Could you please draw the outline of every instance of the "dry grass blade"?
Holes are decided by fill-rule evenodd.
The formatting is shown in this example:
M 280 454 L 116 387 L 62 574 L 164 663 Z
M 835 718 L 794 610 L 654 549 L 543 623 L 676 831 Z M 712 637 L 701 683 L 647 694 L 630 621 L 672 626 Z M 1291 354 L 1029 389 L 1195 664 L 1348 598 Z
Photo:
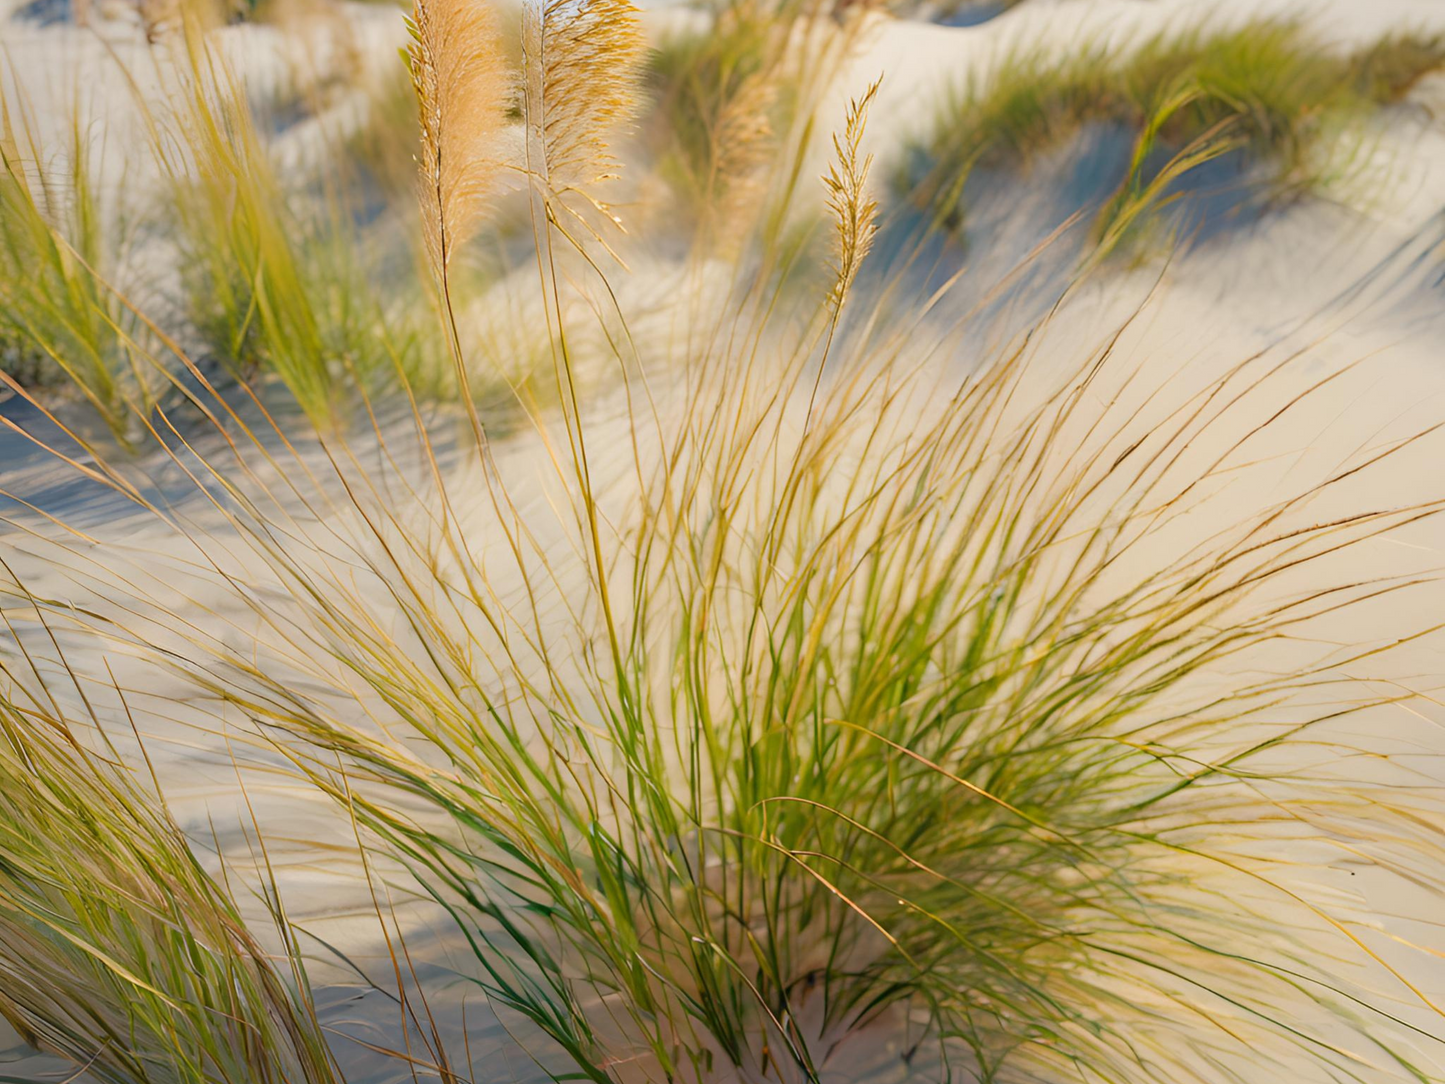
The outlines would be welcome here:
M 843 135 L 834 134 L 835 159 L 824 179 L 827 195 L 827 205 L 835 220 L 835 280 L 829 300 L 835 308 L 841 308 L 877 235 L 878 203 L 867 192 L 867 182 L 873 159 L 873 155 L 861 156 L 861 143 L 866 127 L 868 111 L 880 86 L 880 80 L 874 82 L 861 97 L 851 101 Z
M 407 56 L 419 107 L 421 136 L 419 193 L 429 253 L 438 271 L 446 270 L 457 248 L 475 232 L 498 171 L 497 141 L 503 129 L 509 88 L 493 8 L 483 0 L 415 0 L 409 26 L 411 38 Z

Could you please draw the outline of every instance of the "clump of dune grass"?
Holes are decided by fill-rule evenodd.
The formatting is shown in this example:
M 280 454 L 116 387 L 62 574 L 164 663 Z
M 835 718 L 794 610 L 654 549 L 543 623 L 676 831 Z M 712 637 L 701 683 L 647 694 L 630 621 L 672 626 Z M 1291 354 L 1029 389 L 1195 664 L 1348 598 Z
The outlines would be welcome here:
M 175 209 L 189 317 L 211 355 L 243 380 L 259 374 L 275 375 L 313 418 L 331 417 L 353 388 L 386 386 L 400 373 L 415 372 L 434 362 L 403 349 L 408 329 L 374 277 L 372 256 L 359 238 L 349 191 L 340 183 L 315 194 L 288 190 L 279 178 L 240 85 L 192 19 L 176 47 L 183 64 L 170 114 L 152 119 L 157 158 L 175 194 Z
M 408 66 L 398 65 L 388 73 L 386 78 L 368 90 L 366 122 L 346 140 L 348 155 L 367 182 L 373 184 L 389 202 L 414 201 L 417 178 L 416 150 L 417 140 L 418 104 Z
M 0 105 L 0 281 L 0 376 L 15 390 L 64 385 L 76 390 L 117 437 L 124 438 L 133 414 L 128 399 L 143 403 L 146 391 L 134 342 L 139 325 L 100 276 L 114 270 L 108 265 L 112 249 L 103 212 L 91 180 L 87 142 L 77 121 L 72 130 L 65 177 L 48 176 L 38 156 L 33 130 L 23 110 L 17 117 L 7 102 Z
M 797 73 L 787 66 L 787 45 L 793 21 L 779 16 L 770 5 L 746 0 L 726 6 L 706 29 L 674 35 L 661 43 L 649 62 L 649 82 L 658 100 L 655 139 L 660 169 L 692 209 L 705 212 L 742 203 L 757 194 L 757 186 L 779 148 L 778 128 L 786 126 Z
M 666 211 L 675 220 L 679 208 L 696 227 L 698 248 L 708 253 L 749 238 L 755 222 L 775 199 L 791 195 L 775 191 L 783 162 L 796 162 L 798 145 L 809 140 L 819 90 L 832 84 L 842 62 L 853 53 L 874 4 L 816 0 L 725 0 L 701 26 L 687 28 L 664 37 L 650 56 L 647 85 L 655 104 L 644 130 L 653 171 L 670 187 L 677 204 Z
M 1060 56 L 1023 48 L 1002 59 L 983 77 L 957 87 L 940 110 L 930 136 L 915 149 L 898 182 L 950 229 L 962 224 L 967 179 L 978 166 L 1017 168 L 1091 124 L 1121 124 L 1136 133 L 1136 150 L 1116 196 L 1100 214 L 1096 232 L 1105 238 L 1119 231 L 1121 219 L 1158 204 L 1200 165 L 1234 151 L 1265 166 L 1273 198 L 1319 192 L 1348 173 L 1352 126 L 1372 109 L 1398 101 L 1419 79 L 1445 65 L 1445 41 L 1422 34 L 1396 34 L 1347 54 L 1320 43 L 1299 21 L 1268 18 L 1231 28 L 1164 32 L 1146 40 L 1112 46 L 1086 43 Z
M 176 668 L 286 741 L 299 771 L 356 817 L 449 910 L 475 952 L 488 1000 L 542 1032 L 591 1080 L 820 1079 L 868 1028 L 895 1027 L 946 1064 L 938 1079 L 1049 1079 L 1075 1066 L 1106 1079 L 1190 1079 L 1212 1057 L 1239 1081 L 1250 1064 L 1289 1065 L 1293 1080 L 1323 1080 L 1358 1063 L 1387 1075 L 1406 1053 L 1385 988 L 1351 976 L 1372 955 L 1321 895 L 1276 863 L 1277 847 L 1343 845 L 1367 822 L 1374 868 L 1434 879 L 1435 815 L 1365 779 L 1344 787 L 1299 765 L 1276 775 L 1282 751 L 1353 748 L 1331 723 L 1403 696 L 1356 685 L 1380 644 L 1308 651 L 1283 673 L 1251 662 L 1282 639 L 1308 646 L 1329 616 L 1412 589 L 1411 576 L 1305 582 L 1300 572 L 1439 512 L 1438 500 L 1315 516 L 1348 476 L 1388 467 L 1412 442 L 1363 453 L 1159 562 L 1150 543 L 1208 512 L 1194 494 L 1250 456 L 1254 410 L 1236 420 L 1228 404 L 1267 397 L 1271 357 L 1241 363 L 1141 432 L 1124 410 L 1098 418 L 1093 403 L 1139 378 L 1106 341 L 1084 365 L 1049 381 L 1019 348 L 970 378 L 906 380 L 879 360 L 838 349 L 816 398 L 777 395 L 776 380 L 801 390 L 833 317 L 820 315 L 803 340 L 735 371 L 705 354 L 688 369 L 698 389 L 633 426 L 585 427 L 590 447 L 622 447 L 621 462 L 558 463 L 540 513 L 494 464 L 460 474 L 412 510 L 380 479 L 307 493 L 308 504 L 350 495 L 313 552 L 285 513 L 240 517 L 241 534 L 287 588 L 256 611 L 291 643 L 311 645 L 300 683 L 216 642 Z M 1223 450 L 1215 461 L 1190 456 L 1209 433 Z M 1411 997 L 1398 961 L 1380 981 Z M 1428 630 L 1396 627 L 1389 638 L 1406 641 Z
M 551 238 L 605 205 L 591 190 L 611 167 L 582 161 L 629 108 L 555 92 L 602 61 L 550 58 L 545 19 L 528 46 L 528 121 L 538 172 L 539 265 L 562 395 L 528 447 L 543 470 L 517 473 L 483 444 L 473 467 L 440 466 L 421 426 L 425 484 L 362 470 L 336 434 L 320 433 L 334 478 L 283 468 L 290 501 L 246 470 L 230 484 L 225 526 L 269 569 L 277 587 L 255 592 L 217 570 L 292 650 L 284 670 L 174 622 L 198 656 L 165 655 L 175 670 L 255 721 L 449 911 L 477 958 L 477 982 L 497 1009 L 527 1023 L 571 1060 L 558 1077 L 597 1080 L 822 1079 L 870 1028 L 895 1028 L 910 1059 L 926 1045 L 935 1079 L 1253 1080 L 1262 1066 L 1300 1081 L 1412 1072 L 1408 1041 L 1426 1034 L 1393 1008 L 1396 996 L 1439 1015 L 1400 964 L 1381 957 L 1279 856 L 1285 846 L 1340 848 L 1374 868 L 1438 885 L 1438 810 L 1392 795 L 1388 780 L 1340 783 L 1284 752 L 1361 752 L 1333 724 L 1412 694 L 1359 683 L 1382 652 L 1432 632 L 1395 622 L 1384 640 L 1333 647 L 1321 631 L 1328 619 L 1419 588 L 1414 575 L 1353 578 L 1332 561 L 1440 513 L 1439 497 L 1378 507 L 1344 494 L 1349 480 L 1387 471 L 1429 433 L 1359 450 L 1315 477 L 1294 479 L 1252 513 L 1219 517 L 1216 486 L 1248 472 L 1288 418 L 1324 396 L 1335 377 L 1315 377 L 1280 403 L 1272 380 L 1307 361 L 1284 346 L 1240 361 L 1171 404 L 1120 345 L 1129 321 L 1061 369 L 1035 363 L 1048 321 L 977 368 L 924 364 L 919 352 L 949 357 L 968 333 L 939 342 L 917 314 L 870 309 L 856 287 L 875 219 L 860 142 L 869 95 L 854 104 L 826 186 L 839 241 L 831 286 L 783 311 L 769 289 L 742 291 L 683 359 L 635 358 L 622 409 L 593 410 L 567 391 L 577 343 Z M 868 333 L 838 331 L 850 304 Z M 590 254 L 587 231 L 566 237 L 578 258 Z M 1280 643 L 1299 651 L 1284 668 L 1269 661 Z M 590 127 L 554 144 L 562 119 Z M 1360 854 L 1361 825 L 1382 845 Z M 209 478 L 236 477 L 218 457 Z
M 118 760 L 112 748 L 84 744 L 100 731 L 72 724 L 46 677 L 19 658 L 0 660 L 5 689 L 0 699 L 0 1014 L 30 1045 L 71 1059 L 88 1078 L 115 1084 L 333 1084 L 338 1078 L 310 1001 L 306 975 L 293 939 L 284 939 L 290 971 L 248 931 L 226 889 L 207 874 L 153 789 Z M 5 622 L 13 634 L 16 607 L 8 607 Z
M 259 727 L 451 916 L 475 958 L 474 982 L 563 1080 L 823 1080 L 880 1029 L 933 1080 L 1430 1079 L 1410 1043 L 1431 1041 L 1439 1011 L 1400 956 L 1381 954 L 1333 892 L 1312 881 L 1332 855 L 1439 889 L 1439 804 L 1382 775 L 1331 770 L 1391 754 L 1340 721 L 1417 698 L 1395 678 L 1369 682 L 1381 657 L 1439 631 L 1399 610 L 1381 636 L 1339 641 L 1339 619 L 1411 596 L 1433 573 L 1351 574 L 1341 560 L 1440 515 L 1437 494 L 1391 503 L 1354 490 L 1423 448 L 1429 429 L 1273 476 L 1257 509 L 1221 504 L 1221 488 L 1266 470 L 1294 418 L 1328 402 L 1340 373 L 1311 376 L 1309 352 L 1278 343 L 1183 390 L 1152 378 L 1125 342 L 1139 311 L 1086 346 L 1049 318 L 980 360 L 971 328 L 931 323 L 948 290 L 900 312 L 858 285 L 877 220 L 861 139 L 872 90 L 854 102 L 822 187 L 837 245 L 814 293 L 787 292 L 749 262 L 727 297 L 678 300 L 706 320 L 677 355 L 631 336 L 607 260 L 623 218 L 602 187 L 617 171 L 616 134 L 634 117 L 641 55 L 633 8 L 620 0 L 552 0 L 528 13 L 520 84 L 538 280 L 558 397 L 508 455 L 476 424 L 477 446 L 446 458 L 419 417 L 405 434 L 420 470 L 398 467 L 398 434 L 375 422 L 379 457 L 358 455 L 343 432 L 254 431 L 203 381 L 197 394 L 226 440 L 157 447 L 198 482 L 216 522 L 149 509 L 207 558 L 218 593 L 275 635 L 285 658 L 246 637 L 213 636 L 130 580 L 111 583 L 113 619 L 63 600 L 33 600 L 37 611 L 143 650 Z M 433 182 L 420 201 L 438 240 L 480 225 L 479 184 L 459 206 Z M 588 359 L 618 365 L 617 395 L 587 403 L 573 374 Z M 447 91 L 437 55 L 417 81 L 424 137 Z M 1183 91 L 1155 103 L 1155 135 L 1202 102 Z M 428 38 L 418 18 L 418 47 L 442 51 L 470 38 Z M 584 337 L 578 313 L 594 312 L 604 334 Z M 1063 362 L 1041 345 L 1063 340 L 1076 352 Z
M 1354 54 L 1350 61 L 1352 78 L 1356 89 L 1366 100 L 1381 104 L 1389 104 L 1400 101 L 1424 78 L 1440 71 L 1445 65 L 1445 35 L 1403 32 L 1387 35 Z

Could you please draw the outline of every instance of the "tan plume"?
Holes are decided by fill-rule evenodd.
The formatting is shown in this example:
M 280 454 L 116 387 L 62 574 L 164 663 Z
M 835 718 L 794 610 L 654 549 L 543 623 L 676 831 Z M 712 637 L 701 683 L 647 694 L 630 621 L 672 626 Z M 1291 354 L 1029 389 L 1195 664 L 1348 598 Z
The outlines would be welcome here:
M 619 165 L 609 142 L 616 130 L 628 122 L 638 109 L 640 75 L 645 46 L 637 7 L 629 0 L 542 0 L 525 8 L 524 40 L 527 71 L 527 115 L 530 167 L 555 194 L 586 193 L 589 187 L 615 176 Z
M 497 143 L 505 124 L 508 84 L 494 11 L 488 0 L 415 0 L 408 25 L 412 39 L 406 52 L 420 113 L 419 196 L 428 251 L 439 273 L 444 273 L 459 246 L 475 232 L 499 169 Z
M 881 83 L 881 79 L 872 84 L 862 96 L 850 102 L 843 135 L 833 135 L 835 158 L 823 180 L 827 192 L 826 203 L 835 220 L 835 281 L 829 300 L 840 309 L 877 234 L 878 203 L 867 192 L 867 180 L 873 161 L 873 155 L 861 157 L 861 142 L 866 127 L 868 112 Z
M 719 111 L 713 141 L 715 145 L 712 186 L 722 194 L 722 213 L 725 220 L 735 217 L 748 205 L 757 203 L 757 192 L 764 168 L 772 158 L 776 141 L 771 115 L 778 98 L 778 82 L 775 71 L 765 69 L 748 75 Z

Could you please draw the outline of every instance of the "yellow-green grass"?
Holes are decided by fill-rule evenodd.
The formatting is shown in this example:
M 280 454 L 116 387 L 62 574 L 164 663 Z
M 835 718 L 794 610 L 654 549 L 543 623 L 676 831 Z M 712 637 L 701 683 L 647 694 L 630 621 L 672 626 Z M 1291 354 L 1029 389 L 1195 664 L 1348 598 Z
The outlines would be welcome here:
M 70 1059 L 91 1078 L 113 1084 L 331 1084 L 337 1080 L 293 938 L 284 938 L 289 964 L 265 950 L 244 924 L 226 889 L 207 874 L 144 775 L 144 765 L 123 765 L 107 745 L 86 747 L 99 731 L 69 719 L 56 690 L 22 653 L 7 651 L 0 664 L 7 691 L 0 701 L 0 1014 L 32 1045 Z
M 1155 390 L 1111 337 L 1051 374 L 1019 346 L 963 376 L 902 361 L 931 336 L 908 314 L 873 338 L 837 338 L 825 357 L 834 375 L 809 392 L 838 311 L 824 294 L 809 309 L 772 313 L 768 295 L 726 313 L 659 407 L 604 427 L 585 408 L 568 423 L 546 420 L 556 453 L 543 503 L 483 447 L 475 469 L 406 485 L 328 436 L 327 475 L 282 465 L 291 497 L 211 466 L 234 493 L 225 519 L 284 589 L 253 610 L 292 646 L 305 683 L 257 664 L 248 650 L 194 637 L 195 658 L 171 657 L 179 672 L 278 736 L 301 774 L 334 797 L 447 908 L 477 956 L 477 980 L 494 1006 L 545 1034 L 592 1081 L 821 1078 L 834 1043 L 912 1015 L 911 1038 L 959 1080 L 1049 1079 L 1077 1070 L 1108 1080 L 1187 1079 L 1214 1058 L 1224 1079 L 1248 1080 L 1251 1064 L 1321 1080 L 1410 1057 L 1389 994 L 1349 975 L 1370 953 L 1272 856 L 1371 827 L 1373 868 L 1433 878 L 1429 821 L 1381 782 L 1348 786 L 1280 762 L 1294 750 L 1358 753 L 1330 724 L 1408 694 L 1362 687 L 1346 676 L 1379 650 L 1363 640 L 1338 657 L 1307 650 L 1285 672 L 1230 680 L 1284 638 L 1306 645 L 1332 614 L 1418 588 L 1414 578 L 1351 578 L 1330 561 L 1439 512 L 1439 498 L 1379 507 L 1354 501 L 1322 523 L 1311 509 L 1414 445 L 1413 437 L 1296 485 L 1167 561 L 1149 557 L 1152 541 L 1200 520 L 1202 493 L 1243 466 L 1285 413 L 1269 378 L 1291 367 L 1288 355 L 1247 358 L 1144 426 L 1127 407 L 1100 413 L 1099 400 L 1150 401 Z M 1330 386 L 1323 378 L 1288 408 L 1299 412 Z M 731 344 L 757 336 L 758 355 L 740 358 Z M 1388 638 L 1405 642 L 1427 630 L 1397 625 Z M 1218 443 L 1218 461 L 1189 451 Z
M 72 126 L 65 176 L 45 175 L 39 160 L 33 126 L 26 112 L 0 102 L 0 276 L 0 373 L 21 395 L 43 386 L 67 385 L 78 393 L 118 438 L 125 439 L 134 406 L 145 406 L 146 385 L 134 340 L 139 325 L 99 276 L 113 272 L 112 261 L 118 246 L 115 238 L 107 237 L 106 213 L 92 183 L 87 140 L 78 121 Z
M 354 406 L 354 390 L 394 386 L 399 378 L 419 378 L 435 364 L 426 351 L 443 344 L 426 336 L 434 325 L 426 318 L 429 302 L 407 261 L 402 260 L 402 276 L 385 286 L 378 280 L 381 257 L 361 234 L 354 178 L 342 169 L 318 191 L 290 188 L 279 178 L 238 81 L 194 26 L 186 29 L 188 68 L 171 113 L 155 125 L 157 156 L 175 192 L 175 216 L 190 318 L 210 354 L 243 379 L 266 373 L 277 377 L 313 418 L 327 419 Z M 180 139 L 168 138 L 172 126 Z
M 1334 385 L 1286 343 L 1244 359 L 1182 393 L 1123 346 L 1137 312 L 1085 347 L 1047 318 L 997 352 L 971 352 L 975 327 L 938 328 L 952 291 L 907 305 L 857 285 L 876 219 L 858 146 L 866 98 L 837 140 L 828 193 L 840 245 L 814 293 L 741 259 L 730 291 L 674 298 L 687 328 L 664 346 L 626 333 L 629 315 L 604 270 L 593 186 L 610 167 L 600 127 L 628 115 L 628 82 L 585 42 L 552 99 L 577 112 L 547 118 L 545 78 L 526 81 L 538 277 L 557 396 L 518 443 L 503 448 L 477 415 L 467 463 L 435 453 L 426 424 L 374 433 L 383 455 L 335 430 L 251 432 L 220 395 L 198 394 L 228 439 L 221 453 L 165 446 L 214 502 L 214 520 L 150 510 L 218 562 L 213 586 L 288 649 L 284 667 L 143 597 L 174 672 L 254 722 L 445 907 L 476 958 L 473 979 L 505 1017 L 524 1019 L 572 1062 L 559 1080 L 822 1080 L 835 1044 L 881 1026 L 936 1051 L 935 1080 L 1364 1079 L 1371 1073 L 1429 1080 L 1409 1051 L 1432 1034 L 1395 1005 L 1440 1017 L 1405 965 L 1373 950 L 1307 877 L 1317 844 L 1438 889 L 1438 813 L 1376 775 L 1344 785 L 1311 763 L 1390 754 L 1336 728 L 1353 714 L 1413 699 L 1399 684 L 1364 684 L 1375 660 L 1436 630 L 1396 615 L 1382 636 L 1330 644 L 1340 616 L 1423 589 L 1431 576 L 1355 574 L 1350 557 L 1440 513 L 1438 493 L 1375 504 L 1367 488 L 1431 435 L 1424 430 L 1288 475 L 1257 507 L 1220 519 L 1216 488 L 1264 469 L 1300 414 L 1329 410 Z M 782 235 L 787 208 L 759 222 L 776 266 L 806 262 L 809 249 Z M 570 176 L 550 170 L 549 132 L 580 129 L 566 150 L 601 148 Z M 619 371 L 616 395 L 586 402 L 574 374 L 589 364 Z M 104 636 L 155 649 L 154 630 L 109 624 Z M 45 608 L 84 630 L 91 615 L 56 603 Z
M 1358 822 L 1389 844 L 1370 864 L 1432 878 L 1428 821 L 1383 783 L 1341 786 L 1280 757 L 1360 753 L 1331 724 L 1400 697 L 1346 679 L 1378 650 L 1363 640 L 1335 659 L 1308 651 L 1286 671 L 1218 685 L 1284 639 L 1308 640 L 1334 613 L 1418 587 L 1412 579 L 1341 579 L 1328 561 L 1438 511 L 1438 500 L 1350 511 L 1320 523 L 1310 513 L 1353 470 L 1389 470 L 1390 454 L 1299 485 L 1165 565 L 1149 560 L 1150 539 L 1199 517 L 1191 492 L 1213 480 L 1184 449 L 1201 441 L 1199 403 L 1250 403 L 1204 414 L 1223 447 L 1276 407 L 1264 378 L 1276 361 L 1244 362 L 1144 431 L 1096 412 L 1090 392 L 1139 379 L 1106 346 L 1015 413 L 1007 404 L 1043 375 L 1015 352 L 956 385 L 901 379 L 884 354 L 837 355 L 847 379 L 820 389 L 806 435 L 797 436 L 807 384 L 784 406 L 768 402 L 774 381 L 803 376 L 826 319 L 784 353 L 732 368 L 725 353 L 694 358 L 696 389 L 669 411 L 586 433 L 621 456 L 587 483 L 549 482 L 555 517 L 491 463 L 413 490 L 334 447 L 338 476 L 297 483 L 314 512 L 283 516 L 284 496 L 240 484 L 234 527 L 285 588 L 262 618 L 297 648 L 305 683 L 199 639 L 180 672 L 286 740 L 297 767 L 414 869 L 473 945 L 488 999 L 545 1032 L 591 1080 L 749 1078 L 780 1062 L 799 1079 L 818 1079 L 832 1043 L 910 1008 L 919 1040 L 937 1046 L 961 1080 L 1048 1078 L 1074 1064 L 1107 1079 L 1142 1080 L 1135 1058 L 1185 1080 L 1213 1044 L 1235 1059 L 1302 1059 L 1312 1075 L 1349 1069 L 1340 1039 L 1368 1063 L 1389 1067 L 1400 1037 L 1387 996 L 1347 978 L 1364 947 L 1317 924 L 1329 911 L 1266 853 L 1350 836 Z M 589 501 L 603 526 L 602 565 L 593 564 Z M 328 508 L 326 536 L 307 542 L 302 524 Z M 1387 636 L 1405 642 L 1423 630 L 1399 624 Z
M 673 202 L 658 200 L 648 225 L 654 230 L 675 229 L 679 219 L 694 230 L 693 240 L 704 253 L 752 239 L 768 244 L 778 238 L 754 237 L 755 228 L 775 234 L 782 225 L 773 220 L 778 203 L 792 201 L 799 147 L 815 138 L 813 120 L 821 91 L 830 85 L 859 44 L 869 4 L 849 6 L 830 0 L 719 0 L 699 25 L 685 25 L 662 36 L 649 56 L 642 146 L 647 169 L 671 191 Z
M 1159 204 L 1173 185 L 1208 160 L 1236 151 L 1266 167 L 1267 187 L 1275 198 L 1320 191 L 1350 173 L 1360 138 L 1357 122 L 1372 110 L 1399 101 L 1422 77 L 1445 66 L 1445 37 L 1399 32 L 1348 53 L 1326 46 L 1297 21 L 1268 18 L 1225 30 L 1203 26 L 1110 46 L 1085 43 L 1060 54 L 1021 47 L 999 61 L 984 76 L 956 86 L 937 114 L 931 134 L 913 149 L 896 182 L 943 225 L 957 230 L 966 214 L 965 185 L 977 166 L 1025 168 L 1031 159 L 1095 123 L 1122 124 L 1136 136 L 1135 153 L 1117 195 L 1099 215 L 1097 233 L 1111 239 L 1145 209 Z

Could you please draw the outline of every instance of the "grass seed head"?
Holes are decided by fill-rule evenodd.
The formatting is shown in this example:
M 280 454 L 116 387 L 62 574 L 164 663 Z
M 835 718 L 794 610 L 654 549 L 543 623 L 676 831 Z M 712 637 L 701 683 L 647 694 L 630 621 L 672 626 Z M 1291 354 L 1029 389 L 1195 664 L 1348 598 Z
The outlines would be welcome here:
M 496 13 L 489 0 L 415 0 L 409 26 L 411 40 L 406 53 L 418 104 L 421 136 L 418 191 L 428 250 L 438 271 L 448 268 L 458 248 L 475 233 L 500 172 L 499 141 L 505 125 L 510 86 L 498 33 Z
M 634 118 L 640 106 L 641 69 L 646 47 L 637 7 L 629 0 L 541 0 L 524 8 L 524 54 L 527 80 L 526 107 L 531 172 L 541 177 L 549 190 L 560 196 L 575 194 L 595 203 L 593 188 L 617 176 L 621 166 L 612 145 L 618 131 Z
M 861 156 L 861 144 L 866 127 L 868 111 L 881 84 L 881 79 L 870 85 L 865 94 L 850 101 L 843 135 L 833 135 L 835 157 L 824 180 L 827 205 L 833 217 L 835 229 L 834 265 L 835 279 L 828 299 L 835 310 L 841 308 L 877 235 L 878 203 L 868 190 L 868 178 L 873 162 L 873 155 Z

